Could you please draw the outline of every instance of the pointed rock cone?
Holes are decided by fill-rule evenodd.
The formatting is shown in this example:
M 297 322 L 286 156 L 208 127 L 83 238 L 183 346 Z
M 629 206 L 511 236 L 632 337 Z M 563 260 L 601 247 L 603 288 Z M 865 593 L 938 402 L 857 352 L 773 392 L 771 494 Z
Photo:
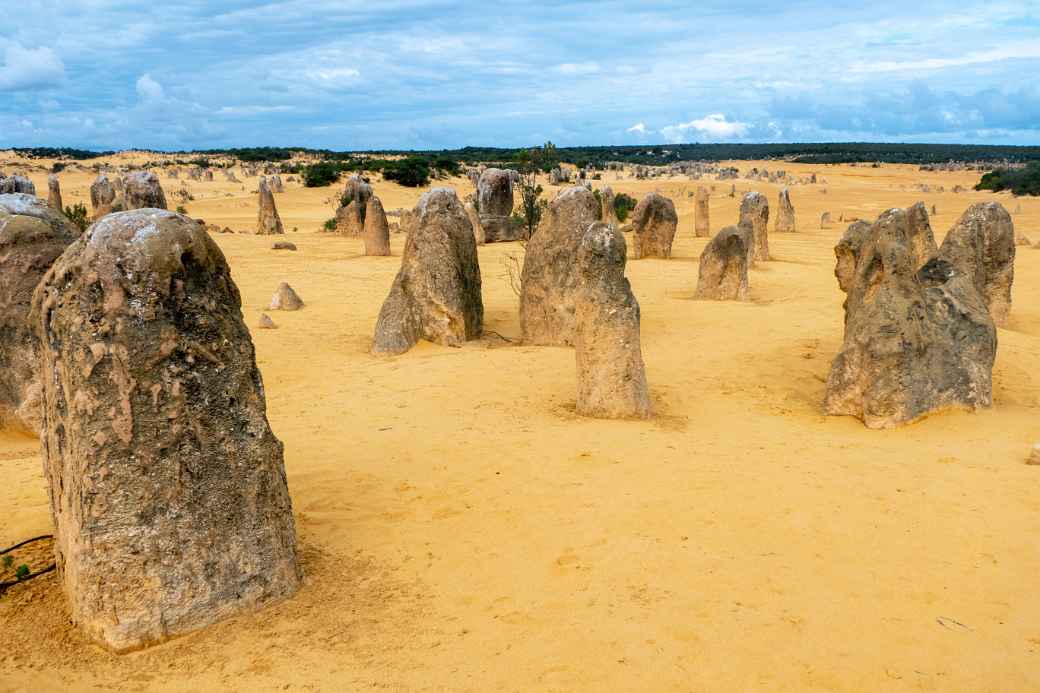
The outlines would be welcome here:
M 363 233 L 363 238 L 366 256 L 390 256 L 389 227 L 384 209 L 379 198 L 373 195 L 367 200 Z
M 479 262 L 471 225 L 453 189 L 435 188 L 423 195 L 416 207 L 416 223 L 407 239 L 402 256 L 401 268 L 381 309 L 375 329 L 373 352 L 377 354 L 402 354 L 422 339 L 446 346 L 461 346 L 468 340 L 479 338 L 483 330 L 483 309 Z
M 266 313 L 262 313 L 259 319 L 258 324 L 258 329 L 277 329 L 278 327 L 270 317 Z
M 257 235 L 276 235 L 284 233 L 284 229 L 275 205 L 274 198 L 266 179 L 262 177 L 259 182 L 259 205 Z
M 282 282 L 273 296 L 268 310 L 276 310 L 293 311 L 301 309 L 305 304 L 288 283 Z
M 64 209 L 60 187 L 59 178 L 53 174 L 48 176 L 48 202 L 52 208 L 62 213 Z
M 775 224 L 775 231 L 780 232 L 796 232 L 795 212 L 790 199 L 790 193 L 788 188 L 784 187 L 779 193 L 778 202 L 778 211 Z

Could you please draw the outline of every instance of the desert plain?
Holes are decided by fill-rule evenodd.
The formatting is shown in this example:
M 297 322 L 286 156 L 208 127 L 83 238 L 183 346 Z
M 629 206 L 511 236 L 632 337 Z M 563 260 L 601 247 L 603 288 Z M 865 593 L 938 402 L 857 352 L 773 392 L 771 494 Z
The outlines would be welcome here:
M 88 642 L 69 622 L 59 582 L 52 573 L 16 587 L 0 599 L 0 691 L 426 690 L 503 691 L 635 690 L 1020 691 L 1040 689 L 1040 493 L 1040 467 L 1024 464 L 1040 432 L 1040 247 L 1018 246 L 1010 322 L 998 331 L 992 410 L 942 412 L 902 428 L 871 431 L 854 418 L 823 416 L 822 404 L 829 365 L 841 346 L 843 296 L 835 281 L 833 248 L 851 217 L 872 220 L 885 209 L 926 202 L 938 242 L 971 203 L 997 199 L 1012 213 L 1016 231 L 1040 245 L 1040 199 L 971 191 L 979 172 L 736 161 L 741 173 L 757 166 L 827 181 L 790 188 L 799 230 L 769 235 L 773 259 L 751 270 L 748 302 L 694 301 L 699 256 L 708 239 L 693 237 L 694 189 L 711 185 L 711 233 L 736 222 L 741 193 L 758 189 L 774 209 L 780 185 L 746 180 L 637 179 L 610 171 L 592 185 L 639 197 L 655 189 L 675 201 L 680 224 L 671 259 L 630 259 L 626 272 L 642 310 L 642 347 L 655 415 L 648 421 L 603 421 L 576 416 L 574 352 L 568 348 L 522 346 L 510 266 L 524 258 L 520 242 L 480 246 L 486 333 L 458 350 L 425 343 L 393 359 L 369 354 L 376 317 L 398 269 L 405 236 L 391 235 L 392 257 L 364 257 L 361 240 L 321 232 L 343 184 L 317 189 L 290 182 L 275 201 L 295 252 L 271 251 L 272 237 L 255 235 L 258 179 L 189 181 L 188 215 L 243 233 L 215 235 L 241 292 L 246 323 L 254 328 L 279 282 L 288 281 L 307 304 L 300 312 L 271 314 L 279 329 L 253 331 L 271 425 L 282 442 L 306 582 L 292 599 L 142 651 L 118 656 Z M 0 432 L 0 546 L 53 531 L 37 440 Z M 50 161 L 21 159 L 0 153 L 0 171 L 26 174 L 44 195 Z M 411 208 L 424 191 L 372 178 L 385 209 Z M 67 169 L 59 174 L 65 205 L 88 201 L 93 172 Z M 155 158 L 133 151 L 100 160 L 116 166 Z M 431 183 L 471 193 L 469 179 L 455 178 Z M 168 196 L 182 184 L 159 174 Z M 548 200 L 562 189 L 544 182 Z M 835 220 L 821 229 L 823 211 Z

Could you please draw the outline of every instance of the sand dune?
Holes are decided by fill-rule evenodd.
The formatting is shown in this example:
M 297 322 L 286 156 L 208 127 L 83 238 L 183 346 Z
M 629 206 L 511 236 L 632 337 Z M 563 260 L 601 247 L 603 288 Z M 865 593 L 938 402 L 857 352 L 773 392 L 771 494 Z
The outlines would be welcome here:
M 886 208 L 926 201 L 938 239 L 971 202 L 998 199 L 1014 213 L 1016 228 L 1040 242 L 1040 201 L 985 193 L 921 193 L 908 189 L 918 183 L 971 187 L 978 176 L 969 172 L 920 172 L 909 166 L 866 167 L 786 165 L 797 176 L 818 172 L 828 184 L 791 188 L 799 233 L 769 235 L 774 261 L 752 270 L 747 304 L 693 301 L 698 257 L 708 238 L 693 238 L 694 181 L 607 179 L 599 183 L 638 196 L 655 189 L 675 200 L 680 222 L 672 260 L 630 260 L 627 273 L 642 307 L 642 345 L 656 416 L 648 422 L 596 421 L 575 416 L 575 359 L 571 349 L 518 346 L 517 298 L 508 281 L 507 262 L 524 251 L 515 243 L 480 247 L 487 335 L 457 350 L 424 344 L 392 360 L 369 355 L 373 325 L 400 262 L 403 235 L 392 236 L 392 257 L 363 257 L 362 242 L 315 232 L 332 213 L 335 188 L 307 189 L 291 183 L 275 200 L 296 253 L 271 251 L 271 237 L 217 235 L 243 296 L 245 319 L 253 327 L 280 281 L 288 281 L 307 303 L 304 311 L 274 314 L 279 330 L 253 330 L 273 429 L 283 442 L 307 580 L 302 592 L 287 602 L 135 654 L 116 657 L 90 644 L 69 626 L 54 576 L 31 581 L 0 600 L 0 691 L 125 689 L 130 690 L 712 690 L 1040 690 L 1040 497 L 1034 488 L 1040 469 L 1022 463 L 1040 434 L 1040 304 L 1040 249 L 1019 248 L 1011 323 L 999 333 L 992 411 L 936 415 L 906 428 L 871 432 L 855 419 L 823 417 L 821 407 L 827 370 L 842 341 L 842 296 L 833 277 L 833 246 L 845 228 L 837 216 L 872 218 Z M 0 436 L 0 546 L 52 530 L 36 441 Z M 256 226 L 256 178 L 239 183 L 186 181 L 196 198 L 186 205 L 190 215 L 244 232 Z M 719 181 L 710 201 L 713 231 L 736 221 L 740 191 L 761 190 L 775 209 L 778 185 L 737 180 L 737 198 Z M 386 210 L 412 206 L 422 191 L 374 180 Z M 91 174 L 61 173 L 65 204 L 87 200 Z M 462 178 L 444 182 L 465 195 L 473 186 Z M 835 217 L 832 229 L 818 228 L 823 210 Z M 28 172 L 45 193 L 46 173 Z M 743 170 L 776 162 L 733 162 Z M 162 176 L 168 197 L 181 186 Z

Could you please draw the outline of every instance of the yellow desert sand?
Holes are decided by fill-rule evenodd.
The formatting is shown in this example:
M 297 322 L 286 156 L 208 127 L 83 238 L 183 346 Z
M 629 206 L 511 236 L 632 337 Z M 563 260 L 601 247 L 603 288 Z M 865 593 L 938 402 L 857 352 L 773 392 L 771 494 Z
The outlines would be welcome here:
M 595 184 L 638 197 L 655 190 L 674 200 L 680 220 L 671 259 L 630 259 L 626 271 L 642 309 L 642 346 L 655 416 L 647 421 L 599 421 L 575 415 L 575 354 L 568 348 L 519 346 L 518 299 L 509 282 L 510 257 L 523 256 L 518 242 L 480 246 L 486 336 L 457 350 L 424 343 L 394 359 L 370 355 L 373 326 L 400 263 L 404 235 L 391 235 L 391 257 L 364 257 L 363 240 L 318 232 L 342 186 L 309 189 L 292 182 L 274 199 L 294 252 L 272 251 L 272 237 L 255 235 L 258 178 L 185 183 L 196 199 L 185 204 L 190 215 L 244 233 L 213 235 L 231 264 L 255 342 L 273 431 L 282 441 L 306 581 L 288 601 L 129 655 L 114 655 L 90 643 L 69 622 L 59 584 L 53 573 L 14 588 L 0 601 L 0 691 L 99 690 L 420 690 L 507 691 L 634 690 L 1020 691 L 1040 689 L 1040 467 L 1024 464 L 1040 434 L 1040 250 L 1019 246 L 1010 321 L 999 332 L 991 411 L 942 413 L 894 430 L 868 430 L 859 420 L 823 416 L 824 381 L 842 340 L 843 298 L 833 274 L 833 248 L 852 216 L 870 220 L 887 208 L 926 202 L 938 240 L 972 202 L 1000 200 L 1012 213 L 1017 231 L 1040 243 L 1040 199 L 951 190 L 976 184 L 978 173 L 741 161 L 733 166 L 783 168 L 800 178 L 814 172 L 827 183 L 791 187 L 798 233 L 769 233 L 772 260 L 751 270 L 748 302 L 694 301 L 699 253 L 710 239 L 693 237 L 696 186 L 715 185 L 710 200 L 712 234 L 736 221 L 742 192 L 761 190 L 775 215 L 779 185 L 742 180 L 717 182 L 606 176 Z M 37 441 L 7 433 L 0 436 L 0 546 L 53 531 Z M 279 283 L 288 282 L 306 303 L 302 311 L 277 313 L 278 330 L 255 329 Z M 69 169 L 59 174 L 65 205 L 88 201 L 92 172 Z M 423 191 L 372 180 L 386 211 L 412 207 Z M 45 192 L 50 161 L 26 161 L 9 153 L 0 157 L 5 173 L 25 173 Z M 113 164 L 142 163 L 155 155 L 131 152 L 106 159 Z M 172 209 L 180 182 L 159 175 Z M 473 184 L 459 178 L 433 182 L 469 194 Z M 944 193 L 915 193 L 918 182 L 946 188 Z M 825 210 L 835 223 L 820 229 Z

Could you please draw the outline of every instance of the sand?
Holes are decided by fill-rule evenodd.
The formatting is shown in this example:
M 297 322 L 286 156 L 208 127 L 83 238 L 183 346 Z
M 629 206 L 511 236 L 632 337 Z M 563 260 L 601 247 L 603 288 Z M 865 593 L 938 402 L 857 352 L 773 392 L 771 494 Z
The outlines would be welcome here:
M 698 256 L 708 239 L 693 237 L 694 181 L 607 179 L 617 193 L 659 191 L 673 198 L 681 219 L 672 260 L 630 260 L 627 273 L 642 307 L 642 345 L 657 418 L 644 423 L 586 420 L 575 416 L 575 359 L 571 349 L 519 347 L 518 300 L 508 281 L 508 258 L 524 252 L 518 243 L 480 247 L 488 335 L 457 350 L 424 343 L 392 360 L 368 354 L 375 318 L 398 268 L 404 237 L 392 236 L 393 257 L 363 257 L 362 241 L 316 233 L 338 188 L 305 189 L 294 183 L 275 199 L 296 253 L 271 251 L 271 237 L 217 235 L 241 290 L 247 324 L 254 326 L 280 281 L 289 281 L 307 304 L 301 312 L 273 314 L 280 330 L 253 330 L 273 428 L 283 442 L 307 581 L 298 596 L 264 612 L 243 616 L 142 652 L 118 657 L 89 644 L 69 624 L 53 574 L 14 589 L 0 603 L 0 691 L 83 690 L 546 690 L 830 690 L 1040 690 L 1040 520 L 1039 467 L 1023 464 L 1040 432 L 1040 375 L 1034 376 L 1040 344 L 1040 250 L 1019 247 L 1011 323 L 999 332 L 993 410 L 977 414 L 948 412 L 896 430 L 871 432 L 855 419 L 822 416 L 824 380 L 842 339 L 842 299 L 833 275 L 833 246 L 844 228 L 837 215 L 872 218 L 885 208 L 926 201 L 939 239 L 971 202 L 998 199 L 1014 214 L 1016 228 L 1040 242 L 1040 200 L 948 190 L 976 183 L 978 174 L 788 164 L 781 167 L 800 176 L 816 170 L 829 184 L 791 188 L 800 232 L 769 237 L 774 260 L 751 271 L 749 303 L 693 302 Z M 36 441 L 0 436 L 0 546 L 51 530 Z M 255 227 L 255 177 L 241 184 L 189 182 L 191 215 L 244 231 Z M 727 197 L 731 181 L 717 182 L 711 201 L 712 231 L 736 221 L 740 191 L 761 190 L 775 209 L 778 185 L 737 180 L 738 198 Z M 421 191 L 375 180 L 386 210 L 413 205 Z M 85 199 L 90 175 L 61 174 L 66 204 Z M 947 193 L 923 194 L 899 188 L 920 182 L 946 186 Z M 775 162 L 735 162 L 739 168 L 779 168 Z M 446 182 L 465 195 L 473 186 L 457 178 Z M 831 229 L 818 228 L 825 209 L 836 219 Z M 169 199 L 180 183 L 161 177 Z M 29 173 L 45 193 L 45 172 Z

